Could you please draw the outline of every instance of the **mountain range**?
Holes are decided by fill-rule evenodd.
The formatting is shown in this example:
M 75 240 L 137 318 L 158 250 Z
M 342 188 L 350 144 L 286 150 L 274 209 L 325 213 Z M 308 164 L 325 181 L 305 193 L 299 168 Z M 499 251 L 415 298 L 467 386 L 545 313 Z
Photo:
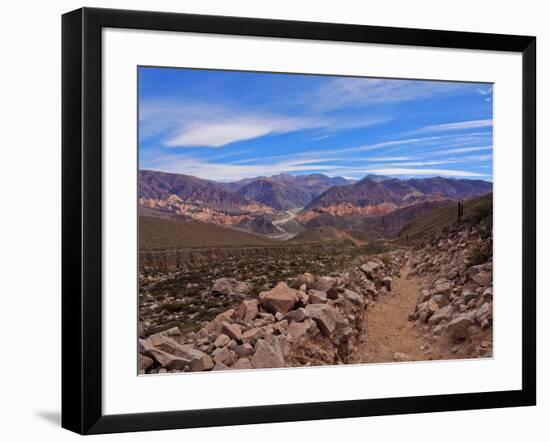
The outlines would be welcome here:
M 376 237 L 393 236 L 412 218 L 453 201 L 469 199 L 492 192 L 492 183 L 480 180 L 455 179 L 438 177 L 405 179 L 368 175 L 358 181 L 318 174 L 296 175 L 282 174 L 245 179 L 233 182 L 218 182 L 192 176 L 145 170 L 139 171 L 139 191 L 140 215 L 206 222 L 271 237 L 288 238 L 309 230 L 329 227 L 346 231 L 353 229 Z M 304 233 L 299 238 L 312 236 Z

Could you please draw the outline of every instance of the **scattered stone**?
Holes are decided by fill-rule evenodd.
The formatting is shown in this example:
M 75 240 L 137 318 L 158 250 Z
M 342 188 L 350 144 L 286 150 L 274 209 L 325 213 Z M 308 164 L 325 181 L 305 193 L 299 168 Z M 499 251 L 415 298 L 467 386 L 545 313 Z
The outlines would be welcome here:
M 328 298 L 332 299 L 336 299 L 338 294 L 337 285 L 337 281 L 334 277 L 324 276 L 319 278 L 318 278 L 312 286 L 312 289 L 320 291 L 325 292 Z
M 219 348 L 222 347 L 223 347 L 229 343 L 231 339 L 225 334 L 220 334 L 216 339 L 214 342 L 215 347 Z
M 165 330 L 159 333 L 159 334 L 171 337 L 179 337 L 181 336 L 181 332 L 178 327 L 172 327 L 172 328 Z
M 283 315 L 292 309 L 299 299 L 298 291 L 289 287 L 285 282 L 279 282 L 272 290 L 265 292 L 261 292 L 259 295 L 259 299 L 262 306 L 267 310 L 273 313 L 281 312 Z
M 307 313 L 304 308 L 300 307 L 300 308 L 291 311 L 287 313 L 283 318 L 289 322 L 295 321 L 297 322 L 301 322 L 307 317 Z
M 153 364 L 154 363 L 153 359 L 148 357 L 141 354 L 138 354 L 138 364 L 139 370 L 146 370 L 150 368 Z
M 474 282 L 481 286 L 487 286 L 491 284 L 492 282 L 492 272 L 484 271 L 480 271 L 471 277 Z
M 257 316 L 259 312 L 259 304 L 258 300 L 254 299 L 252 300 L 244 300 L 240 305 L 235 315 L 237 319 L 247 322 L 254 320 Z
M 231 369 L 228 366 L 218 361 L 216 361 L 212 370 L 213 371 L 218 371 Z
M 317 290 L 310 290 L 306 293 L 308 293 L 309 299 L 309 303 L 312 304 L 319 304 L 324 303 L 328 300 L 326 292 Z
M 475 292 L 471 290 L 466 288 L 465 290 L 464 288 L 461 295 L 464 303 L 467 304 L 472 300 L 477 300 L 478 296 Z
M 233 297 L 242 297 L 246 295 L 252 289 L 252 285 L 247 282 L 238 281 L 234 278 L 222 278 L 215 280 L 211 290 L 212 294 L 215 296 L 223 295 Z
M 486 302 L 494 300 L 493 299 L 493 287 L 491 286 L 492 287 L 488 287 L 483 291 L 482 298 L 482 302 Z
M 472 319 L 470 314 L 464 313 L 459 316 L 448 323 L 446 328 L 450 336 L 455 339 L 462 339 L 468 336 L 469 329 L 474 323 L 473 319 Z
M 442 295 L 447 297 L 447 298 L 451 295 L 453 286 L 451 282 L 449 281 L 439 281 L 434 287 L 433 294 L 436 295 Z
M 231 366 L 235 363 L 238 358 L 236 352 L 226 347 L 220 349 L 216 349 L 213 354 L 214 361 L 220 362 L 227 366 Z
M 452 308 L 451 304 L 446 306 L 439 309 L 429 318 L 428 323 L 432 326 L 438 325 L 441 321 L 450 321 L 452 312 Z
M 488 326 L 492 325 L 492 308 L 491 303 L 487 302 L 477 309 L 475 313 L 475 317 L 477 321 L 480 325 L 482 329 L 486 329 Z
M 247 344 L 242 344 L 236 347 L 235 351 L 237 355 L 239 358 L 243 358 L 251 356 L 254 354 L 254 350 L 251 344 L 245 343 Z
M 280 348 L 269 343 L 264 339 L 259 339 L 255 345 L 254 350 L 254 355 L 251 360 L 252 368 L 275 368 L 284 367 L 284 357 Z
M 241 331 L 240 327 L 236 324 L 232 324 L 226 321 L 225 321 L 223 322 L 222 323 L 222 330 L 227 336 L 236 341 L 241 341 Z
M 263 334 L 262 329 L 258 327 L 255 327 L 248 330 L 246 330 L 242 333 L 241 337 L 241 341 L 244 343 L 249 343 L 253 346 L 257 340 L 261 337 L 263 336 Z
M 387 291 L 391 291 L 392 289 L 392 277 L 388 276 L 387 276 L 382 279 L 382 285 Z
M 189 370 L 194 372 L 195 371 L 206 371 L 210 370 L 214 367 L 214 363 L 212 359 L 208 355 L 204 354 L 202 357 L 198 358 L 194 358 L 191 362 L 189 366 Z
M 307 335 L 312 326 L 312 320 L 308 318 L 301 322 L 291 322 L 287 330 L 287 340 L 292 343 L 297 342 L 303 337 Z
M 253 368 L 251 363 L 249 359 L 243 357 L 243 358 L 238 359 L 231 367 L 232 370 L 242 369 L 243 370 L 248 369 L 252 369 Z
M 314 320 L 321 331 L 325 336 L 330 336 L 334 331 L 336 327 L 336 317 L 335 312 L 333 308 L 326 304 L 309 304 L 306 308 L 309 317 Z
M 367 263 L 360 266 L 360 269 L 364 272 L 367 277 L 368 278 L 372 280 L 374 276 L 374 272 L 378 269 L 380 265 L 378 263 L 374 262 L 367 262 Z
M 345 289 L 342 295 L 344 299 L 346 299 L 359 306 L 364 306 L 365 302 L 362 296 L 355 292 L 351 290 L 347 289 Z

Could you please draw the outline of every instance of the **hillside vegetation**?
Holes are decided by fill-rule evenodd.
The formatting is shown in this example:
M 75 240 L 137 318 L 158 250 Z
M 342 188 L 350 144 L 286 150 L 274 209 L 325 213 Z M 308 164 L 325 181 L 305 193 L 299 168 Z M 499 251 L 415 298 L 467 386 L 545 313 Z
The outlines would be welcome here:
M 479 197 L 463 202 L 464 211 L 459 224 L 457 216 L 457 202 L 453 202 L 416 217 L 403 227 L 399 234 L 399 239 L 404 239 L 408 236 L 409 240 L 417 240 L 435 236 L 443 232 L 459 227 L 466 227 L 474 225 L 480 225 L 490 232 L 492 228 L 493 197 L 492 193 Z
M 143 216 L 139 216 L 139 250 L 168 250 L 197 247 L 265 246 L 274 244 L 274 242 L 266 238 L 209 223 L 205 223 L 198 221 L 181 221 Z

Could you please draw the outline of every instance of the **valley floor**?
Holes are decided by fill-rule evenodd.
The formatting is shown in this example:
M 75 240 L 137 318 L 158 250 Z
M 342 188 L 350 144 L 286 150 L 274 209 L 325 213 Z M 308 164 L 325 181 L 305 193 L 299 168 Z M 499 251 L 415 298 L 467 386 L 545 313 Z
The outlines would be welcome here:
M 261 263 L 256 257 L 254 266 L 248 256 L 241 263 L 230 260 L 236 267 L 224 268 L 223 275 L 234 274 L 238 279 L 216 274 L 206 278 L 204 265 L 196 279 L 209 282 L 204 290 L 185 271 L 164 279 L 144 277 L 140 306 L 140 369 L 142 373 L 152 373 L 323 365 L 379 363 L 480 358 L 492 358 L 492 259 L 478 248 L 491 242 L 474 229 L 449 233 L 416 249 L 393 245 L 395 250 L 381 254 L 347 254 L 340 256 L 344 269 L 338 270 L 328 261 L 311 273 L 303 265 L 319 261 L 301 249 L 301 266 L 267 258 L 262 281 L 252 281 L 243 274 L 258 273 Z M 268 268 L 279 269 L 283 267 L 296 277 L 267 272 Z M 469 257 L 482 257 L 485 263 L 471 265 Z

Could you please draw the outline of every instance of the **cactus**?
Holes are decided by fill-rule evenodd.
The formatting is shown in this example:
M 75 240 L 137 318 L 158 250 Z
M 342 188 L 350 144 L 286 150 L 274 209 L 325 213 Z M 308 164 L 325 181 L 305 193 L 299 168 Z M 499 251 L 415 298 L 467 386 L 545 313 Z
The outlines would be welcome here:
M 458 200 L 457 211 L 457 222 L 459 222 L 460 224 L 464 212 L 464 208 L 463 204 L 459 201 Z

